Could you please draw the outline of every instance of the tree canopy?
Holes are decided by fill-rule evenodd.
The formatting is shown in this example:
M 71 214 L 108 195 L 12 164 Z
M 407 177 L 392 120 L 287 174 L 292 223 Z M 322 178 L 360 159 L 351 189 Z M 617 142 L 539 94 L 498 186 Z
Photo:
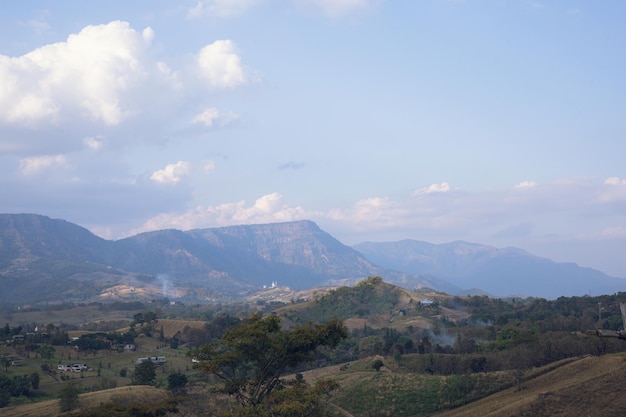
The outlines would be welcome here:
M 333 319 L 324 324 L 309 323 L 289 329 L 281 328 L 279 317 L 272 315 L 263 317 L 259 314 L 254 314 L 237 326 L 229 329 L 219 341 L 201 346 L 195 354 L 200 361 L 200 366 L 205 372 L 216 375 L 224 381 L 224 388 L 227 393 L 235 396 L 242 406 L 258 406 L 281 381 L 281 376 L 288 370 L 314 359 L 316 350 L 321 346 L 336 347 L 339 342 L 347 337 L 347 330 L 341 320 Z
M 153 385 L 156 377 L 156 365 L 152 361 L 148 360 L 139 364 L 135 367 L 135 371 L 132 380 L 132 385 Z

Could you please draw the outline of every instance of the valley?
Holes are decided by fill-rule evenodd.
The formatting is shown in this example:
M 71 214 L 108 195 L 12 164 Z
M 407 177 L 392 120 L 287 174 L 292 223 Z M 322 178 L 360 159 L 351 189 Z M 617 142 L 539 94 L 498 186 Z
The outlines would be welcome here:
M 414 292 L 385 282 L 381 277 L 370 277 L 351 287 L 322 288 L 304 293 L 288 294 L 288 289 L 268 288 L 267 294 L 236 304 L 210 305 L 175 303 L 165 299 L 148 302 L 130 302 L 46 305 L 0 311 L 5 324 L 4 332 L 24 334 L 24 342 L 5 336 L 0 355 L 21 363 L 0 371 L 6 380 L 39 374 L 39 387 L 7 400 L 2 416 L 55 416 L 60 413 L 58 398 L 69 383 L 79 389 L 79 415 L 96 415 L 99 403 L 141 404 L 146 398 L 158 408 L 174 407 L 169 401 L 182 394 L 170 415 L 221 415 L 234 406 L 232 398 L 220 392 L 220 380 L 199 370 L 190 353 L 205 343 L 216 342 L 229 329 L 254 314 L 278 317 L 284 329 L 340 318 L 346 327 L 348 337 L 334 349 L 319 349 L 313 362 L 282 375 L 286 382 L 300 374 L 309 387 L 331 378 L 338 386 L 324 399 L 326 415 L 379 416 L 396 415 L 419 416 L 517 416 L 558 415 L 581 416 L 593 409 L 602 410 L 603 415 L 622 415 L 626 407 L 618 397 L 623 394 L 622 384 L 616 383 L 626 370 L 626 340 L 597 337 L 595 328 L 621 329 L 620 302 L 626 301 L 624 293 L 598 297 L 563 297 L 553 301 L 542 299 L 495 299 L 483 296 L 454 296 L 439 292 Z M 153 356 L 165 357 L 165 364 L 157 366 L 153 381 L 148 386 L 134 384 L 138 359 Z M 111 349 L 110 341 L 130 333 L 135 350 Z M 90 370 L 79 372 L 58 371 L 57 364 L 84 362 Z M 183 375 L 186 381 L 182 392 L 171 388 L 170 375 Z M 596 392 L 589 398 L 616 398 L 602 405 L 599 400 L 573 401 L 585 392 Z M 45 328 L 49 339 L 43 343 L 33 338 Z M 605 307 L 598 322 L 598 303 Z M 59 343 L 66 334 L 67 342 Z

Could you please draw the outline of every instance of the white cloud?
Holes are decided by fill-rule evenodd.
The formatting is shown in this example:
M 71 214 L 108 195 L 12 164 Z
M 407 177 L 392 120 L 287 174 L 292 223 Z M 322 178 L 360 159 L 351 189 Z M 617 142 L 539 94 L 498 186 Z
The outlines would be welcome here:
M 202 125 L 206 127 L 213 127 L 217 124 L 225 126 L 239 119 L 238 115 L 232 112 L 222 113 L 215 107 L 212 107 L 207 109 L 195 116 L 192 120 L 192 124 L 197 124 Z
M 127 148 L 140 142 L 161 144 L 182 132 L 179 127 L 189 122 L 188 110 L 190 106 L 207 109 L 196 116 L 193 124 L 206 127 L 227 126 L 241 118 L 238 114 L 206 106 L 209 94 L 198 95 L 203 86 L 211 89 L 230 88 L 249 83 L 234 42 L 222 40 L 209 44 L 196 55 L 175 61 L 178 67 L 172 67 L 166 62 L 156 59 L 160 49 L 150 46 L 156 35 L 151 27 L 136 32 L 127 22 L 116 21 L 101 25 L 88 26 L 61 42 L 42 46 L 18 57 L 0 56 L 0 149 L 7 152 L 36 155 L 75 152 L 86 146 L 94 148 L 95 142 L 85 142 L 84 137 L 106 137 L 111 150 Z
M 175 184 L 181 181 L 183 177 L 189 175 L 191 171 L 191 163 L 184 161 L 179 161 L 176 163 L 167 165 L 164 169 L 156 171 L 151 175 L 150 179 L 155 182 L 163 184 Z
M 215 170 L 215 162 L 212 160 L 207 160 L 203 161 L 203 171 L 206 172 L 211 172 Z
M 416 190 L 413 195 L 419 195 L 435 193 L 445 193 L 450 191 L 451 189 L 449 183 L 445 182 L 438 184 L 431 184 L 430 186 Z
M 100 137 L 88 137 L 83 139 L 83 144 L 84 142 L 85 146 L 92 150 L 97 151 L 101 149 L 104 143 L 104 140 Z
M 182 230 L 186 230 L 198 228 L 217 227 L 232 225 L 269 223 L 299 220 L 314 217 L 313 213 L 307 212 L 300 206 L 290 206 L 283 202 L 283 197 L 278 193 L 272 193 L 259 197 L 250 207 L 243 201 L 228 203 L 206 207 L 200 206 L 182 213 L 166 213 L 158 215 L 150 219 L 139 229 L 131 231 L 132 233 L 169 228 L 174 228 Z
M 626 238 L 626 228 L 621 226 L 609 226 L 599 231 L 587 234 L 581 234 L 577 236 L 579 240 L 607 240 L 622 239 Z
M 236 45 L 231 40 L 218 40 L 202 48 L 197 56 L 197 61 L 199 68 L 201 77 L 206 81 L 209 87 L 214 88 L 230 88 L 245 84 L 247 80 L 241 65 Z
M 43 156 L 27 158 L 20 160 L 20 170 L 23 175 L 33 175 L 41 173 L 43 171 L 51 169 L 57 167 L 64 167 L 67 163 L 67 158 L 62 155 L 54 155 L 52 156 Z
M 618 202 L 626 202 L 626 180 L 615 177 L 609 177 L 604 182 L 604 187 L 598 190 L 597 195 L 598 200 L 605 203 Z
M 142 32 L 142 36 L 145 42 L 149 44 L 151 43 L 154 38 L 155 34 L 154 30 L 150 27 L 146 27 Z
M 207 109 L 201 113 L 196 116 L 192 121 L 192 123 L 197 124 L 202 124 L 209 127 L 212 127 L 215 120 L 217 120 L 219 116 L 219 112 L 217 108 L 212 107 L 212 108 Z
M 188 18 L 213 17 L 226 18 L 242 14 L 258 3 L 258 0 L 202 0 L 197 2 L 195 6 L 188 11 L 187 16 Z
M 533 188 L 537 186 L 538 185 L 536 182 L 532 181 L 523 181 L 514 186 L 518 189 L 525 188 Z
M 0 55 L 0 122 L 32 125 L 38 122 L 58 122 L 60 118 L 70 119 L 79 116 L 84 116 L 111 126 L 118 125 L 134 111 L 125 105 L 124 95 L 147 76 L 142 60 L 149 42 L 145 42 L 152 31 L 147 29 L 142 35 L 133 30 L 127 22 L 115 21 L 105 25 L 87 26 L 77 34 L 70 35 L 65 42 L 46 45 L 17 58 Z

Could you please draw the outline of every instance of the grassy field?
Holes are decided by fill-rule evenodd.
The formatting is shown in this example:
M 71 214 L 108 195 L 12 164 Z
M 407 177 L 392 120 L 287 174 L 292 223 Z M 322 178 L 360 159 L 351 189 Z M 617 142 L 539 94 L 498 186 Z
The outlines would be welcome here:
M 133 352 L 119 352 L 111 350 L 103 350 L 95 352 L 82 352 L 68 346 L 55 346 L 54 358 L 45 360 L 39 357 L 33 352 L 24 352 L 11 347 L 0 347 L 0 355 L 20 358 L 22 366 L 10 366 L 8 370 L 0 369 L 3 374 L 9 377 L 24 375 L 30 375 L 36 372 L 40 374 L 40 385 L 34 400 L 39 403 L 43 400 L 55 399 L 66 384 L 70 382 L 75 384 L 84 392 L 95 392 L 114 388 L 127 387 L 132 381 L 132 377 L 137 359 L 141 357 L 154 356 L 165 356 L 167 360 L 166 364 L 156 367 L 156 386 L 162 388 L 167 386 L 167 378 L 170 373 L 179 372 L 187 375 L 190 381 L 199 380 L 199 371 L 194 369 L 186 348 L 173 349 L 155 339 L 141 336 L 136 339 L 137 350 Z M 80 372 L 68 372 L 57 370 L 57 364 L 86 363 L 91 370 Z M 30 401 L 23 397 L 11 399 L 12 404 Z M 41 369 L 45 363 L 52 371 L 46 372 Z M 0 415 L 4 416 L 5 407 L 0 410 Z M 164 323 L 164 327 L 168 324 L 175 328 L 173 323 Z M 123 369 L 127 373 L 122 377 Z
M 30 310 L 6 312 L 0 313 L 0 324 L 8 323 L 12 328 L 27 323 L 36 323 L 40 325 L 51 323 L 55 325 L 65 324 L 72 326 L 79 326 L 85 323 L 97 321 L 112 321 L 123 320 L 132 321 L 133 315 L 141 310 L 116 310 L 104 311 L 95 305 L 89 305 L 59 310 L 52 309 L 28 311 Z
M 596 357 L 589 356 L 564 360 L 547 366 L 525 371 L 521 391 L 510 373 L 505 372 L 489 374 L 485 373 L 446 377 L 421 374 L 408 374 L 396 369 L 391 358 L 376 357 L 309 371 L 303 373 L 306 380 L 311 382 L 322 378 L 335 378 L 340 384 L 340 389 L 334 396 L 331 402 L 354 417 L 382 416 L 493 417 L 540 417 L 544 416 L 577 417 L 601 416 L 606 417 L 622 417 L 626 415 L 626 387 L 623 383 L 626 378 L 626 353 Z M 473 393 L 483 398 L 444 412 L 440 407 L 453 407 L 455 401 Z M 373 362 L 377 359 L 383 360 L 385 366 L 377 373 L 373 368 Z M 479 387 L 496 392 L 490 395 Z
M 144 403 L 157 402 L 169 397 L 169 393 L 166 390 L 148 386 L 127 386 L 112 389 L 81 394 L 79 397 L 79 407 L 76 411 L 96 406 L 102 403 L 114 403 L 121 404 L 133 402 L 140 403 Z M 61 414 L 59 407 L 59 400 L 55 399 L 33 404 L 27 404 L 13 407 L 1 408 L 1 414 L 4 417 L 52 417 Z

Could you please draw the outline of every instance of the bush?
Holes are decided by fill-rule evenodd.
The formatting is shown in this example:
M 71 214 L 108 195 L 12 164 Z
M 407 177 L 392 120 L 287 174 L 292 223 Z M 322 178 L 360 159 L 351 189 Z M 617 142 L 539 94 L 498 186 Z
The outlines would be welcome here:
M 77 387 L 73 384 L 68 384 L 60 393 L 59 401 L 60 410 L 63 412 L 67 412 L 73 410 L 78 407 L 79 403 L 79 391 Z

